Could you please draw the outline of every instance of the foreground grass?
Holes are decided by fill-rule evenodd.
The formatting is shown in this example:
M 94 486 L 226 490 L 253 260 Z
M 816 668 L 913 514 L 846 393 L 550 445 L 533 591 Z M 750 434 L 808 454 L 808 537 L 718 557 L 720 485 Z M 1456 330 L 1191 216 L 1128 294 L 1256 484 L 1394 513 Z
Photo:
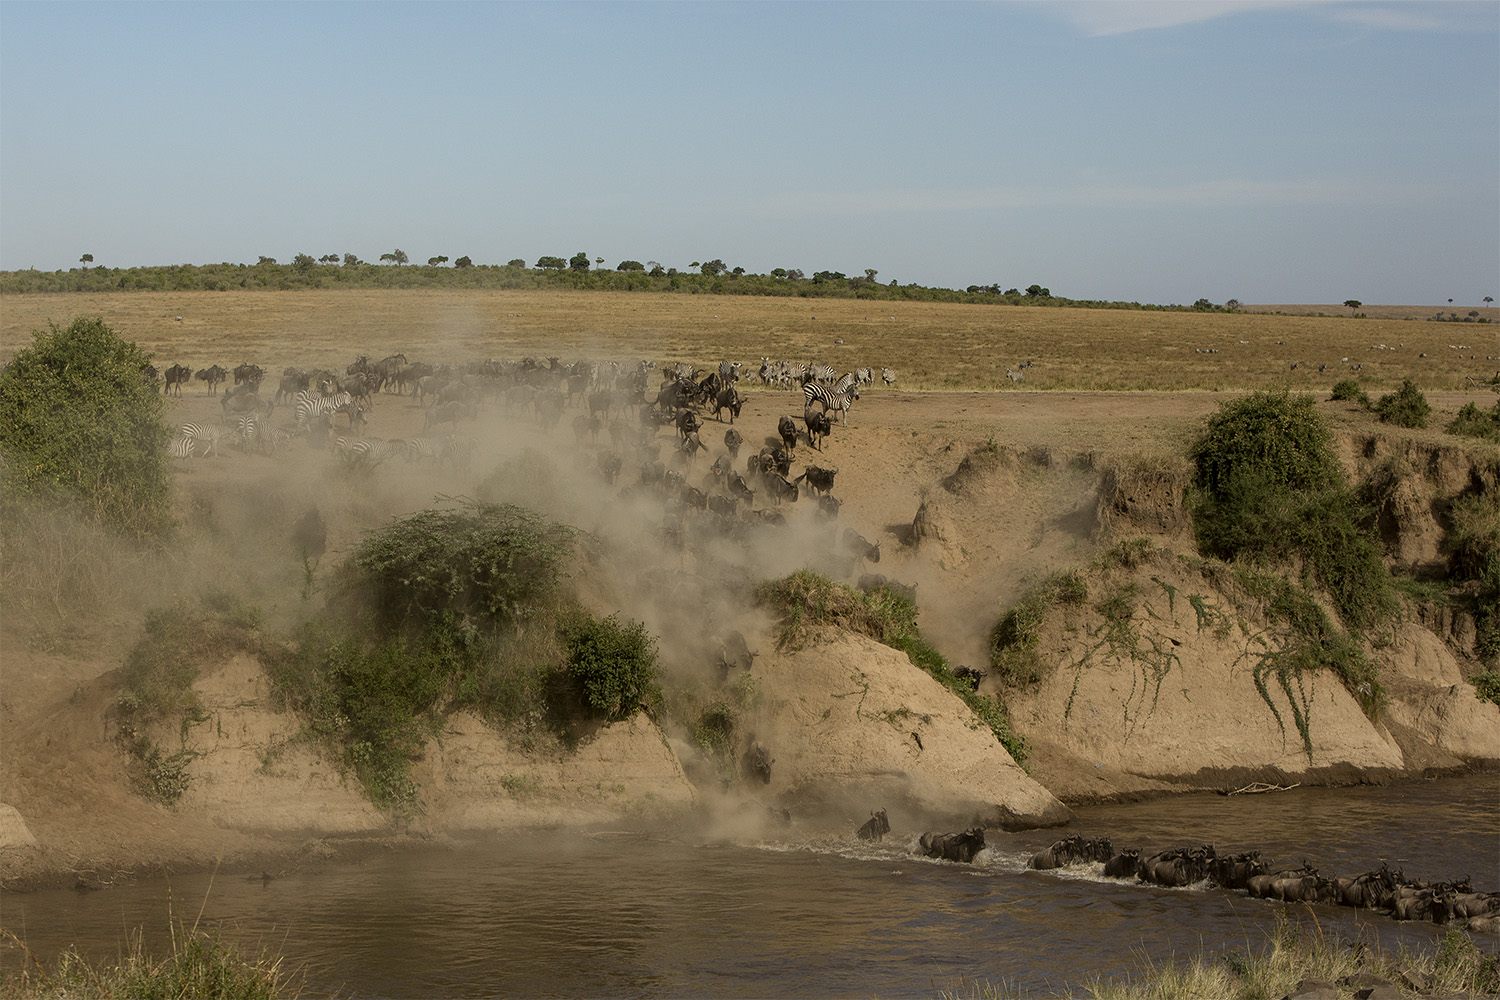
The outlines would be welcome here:
M 1324 933 L 1320 926 L 1307 927 L 1280 918 L 1264 949 L 1198 955 L 1183 963 L 1160 964 L 1146 956 L 1137 971 L 1117 979 L 1094 978 L 1078 991 L 1070 989 L 1049 996 L 1091 998 L 1098 1000 L 1185 1000 L 1204 997 L 1219 1000 L 1261 1000 L 1286 996 L 1306 981 L 1320 981 L 1337 990 L 1343 998 L 1383 980 L 1408 996 L 1493 995 L 1500 991 L 1500 957 L 1484 953 L 1463 931 L 1451 930 L 1440 944 L 1427 951 L 1412 951 L 1402 946 L 1394 953 Z M 962 991 L 942 991 L 943 1000 L 998 1000 L 1032 995 L 1004 984 L 977 983 Z
M 263 954 L 251 958 L 219 937 L 186 928 L 179 923 L 174 925 L 171 952 L 164 956 L 149 955 L 138 931 L 114 961 L 93 962 L 72 948 L 65 952 L 49 967 L 36 959 L 17 938 L 7 933 L 11 943 L 21 949 L 25 959 L 19 973 L 8 973 L 0 982 L 0 997 L 21 1000 L 71 1000 L 75 998 L 225 998 L 231 1000 L 273 1000 L 300 996 L 301 979 L 285 970 L 282 959 Z

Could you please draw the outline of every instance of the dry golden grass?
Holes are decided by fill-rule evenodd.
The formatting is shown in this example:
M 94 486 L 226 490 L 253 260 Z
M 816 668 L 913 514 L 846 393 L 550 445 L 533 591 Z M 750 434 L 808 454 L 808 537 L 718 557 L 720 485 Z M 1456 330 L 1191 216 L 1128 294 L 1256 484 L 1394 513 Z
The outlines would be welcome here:
M 1232 390 L 1286 386 L 1321 392 L 1343 377 L 1363 377 L 1371 393 L 1395 387 L 1407 376 L 1428 390 L 1462 390 L 1500 370 L 1500 326 L 1249 313 L 1179 313 L 841 300 L 554 291 L 291 291 L 10 295 L 0 300 L 0 357 L 9 357 L 50 320 L 64 326 L 78 315 L 97 315 L 166 365 L 180 362 L 195 368 L 252 361 L 276 372 L 288 365 L 343 367 L 361 352 L 375 358 L 402 350 L 410 359 L 434 361 L 542 356 L 669 360 L 706 364 L 729 358 L 757 367 L 761 358 L 815 361 L 844 369 L 890 366 L 904 389 Z M 1025 361 L 1033 362 L 1019 388 L 1005 374 Z

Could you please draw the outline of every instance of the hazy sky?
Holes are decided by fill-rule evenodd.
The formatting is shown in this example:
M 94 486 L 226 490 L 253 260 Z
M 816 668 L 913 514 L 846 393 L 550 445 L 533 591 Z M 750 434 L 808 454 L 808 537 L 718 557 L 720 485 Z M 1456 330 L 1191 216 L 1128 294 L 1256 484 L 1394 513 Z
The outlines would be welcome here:
M 0 269 L 73 267 L 86 251 L 102 266 L 239 262 L 352 252 L 369 261 L 399 247 L 414 261 L 468 255 L 478 264 L 578 253 L 679 267 L 715 257 L 758 273 L 780 266 L 942 286 L 1042 284 L 1061 296 L 1149 301 L 1342 302 L 1473 305 L 1500 291 L 1500 2 L 1335 3 L 1097 2 L 381 3 L 2 3 L 0 7 Z

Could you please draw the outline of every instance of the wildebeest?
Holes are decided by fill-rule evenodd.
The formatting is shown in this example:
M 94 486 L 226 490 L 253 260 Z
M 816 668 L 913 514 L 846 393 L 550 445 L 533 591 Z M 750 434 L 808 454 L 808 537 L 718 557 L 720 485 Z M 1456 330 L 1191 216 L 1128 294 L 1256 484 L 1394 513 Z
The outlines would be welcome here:
M 715 662 L 722 676 L 727 676 L 728 672 L 735 669 L 748 670 L 753 666 L 754 658 L 759 654 L 748 649 L 748 645 L 742 633 L 736 630 L 729 630 L 720 637 Z
M 863 562 L 879 563 L 880 559 L 880 544 L 870 542 L 852 528 L 846 528 L 842 539 L 844 548 Z
M 737 460 L 739 450 L 743 442 L 741 434 L 732 427 L 724 434 L 724 444 L 732 459 Z
M 1260 851 L 1252 851 L 1233 855 L 1213 858 L 1209 864 L 1209 874 L 1215 883 L 1226 888 L 1241 890 L 1245 889 L 1250 878 L 1265 873 L 1265 866 L 1259 861 Z
M 888 578 L 882 574 L 862 574 L 859 578 L 857 585 L 858 589 L 867 593 L 883 587 L 890 589 L 899 595 L 915 603 L 917 584 L 907 585 Z
M 270 401 L 261 399 L 255 391 L 248 391 L 233 395 L 226 393 L 221 399 L 221 408 L 226 422 L 231 415 L 240 416 L 251 413 L 263 414 L 267 419 L 271 414 L 274 404 Z
M 811 490 L 818 493 L 827 493 L 831 492 L 837 470 L 826 469 L 816 466 L 809 466 L 797 480 L 799 482 L 805 480 Z
M 1138 874 L 1141 881 L 1168 887 L 1183 887 L 1205 880 L 1208 876 L 1208 867 L 1215 854 L 1212 844 L 1196 848 L 1181 848 L 1160 852 L 1141 861 Z
M 958 678 L 967 682 L 971 690 L 977 690 L 980 684 L 986 675 L 984 670 L 962 665 L 955 668 L 954 673 Z
M 891 832 L 886 810 L 883 808 L 871 813 L 870 819 L 857 829 L 857 836 L 863 840 L 873 840 L 878 842 L 882 840 L 885 834 Z
M 1134 877 L 1138 874 L 1140 861 L 1140 849 L 1132 848 L 1123 851 L 1108 860 L 1105 864 L 1103 874 L 1107 877 L 1124 879 Z
M 831 420 L 827 413 L 818 411 L 810 407 L 804 411 L 804 420 L 810 445 L 819 451 L 824 440 L 831 432 Z
M 774 760 L 765 746 L 755 741 L 745 753 L 742 763 L 746 777 L 759 778 L 764 784 L 769 784 L 771 780 L 771 770 Z
M 433 427 L 446 423 L 457 424 L 458 420 L 473 417 L 477 414 L 477 407 L 473 404 L 458 402 L 452 402 L 436 405 L 425 411 L 424 420 L 424 433 Z
M 743 405 L 743 401 L 735 387 L 731 385 L 719 390 L 715 397 L 715 419 L 722 421 L 722 411 L 728 409 L 731 415 L 731 425 L 738 416 Z
M 919 839 L 919 847 L 927 856 L 962 863 L 971 863 L 976 855 L 985 848 L 985 837 L 983 828 L 976 827 L 962 833 L 923 833 Z
M 696 413 L 689 409 L 682 409 L 677 412 L 675 419 L 675 424 L 680 436 L 685 439 L 690 435 L 695 433 L 701 428 L 701 423 Z
M 778 433 L 787 451 L 794 452 L 797 438 L 797 432 L 794 420 L 789 416 L 784 415 L 778 419 Z
M 216 364 L 208 368 L 202 369 L 195 374 L 195 378 L 206 382 L 209 395 L 216 395 L 218 385 L 227 379 L 228 373 L 225 369 Z
M 182 386 L 188 382 L 192 375 L 191 369 L 181 364 L 173 364 L 164 372 L 164 393 L 174 393 L 180 397 Z
M 264 369 L 257 365 L 249 363 L 242 363 L 233 370 L 234 384 L 238 385 L 248 382 L 259 385 L 264 376 Z
M 1086 839 L 1077 834 L 1056 842 L 1035 854 L 1029 863 L 1030 868 L 1044 870 L 1062 867 L 1078 862 L 1107 862 L 1115 854 L 1109 837 Z

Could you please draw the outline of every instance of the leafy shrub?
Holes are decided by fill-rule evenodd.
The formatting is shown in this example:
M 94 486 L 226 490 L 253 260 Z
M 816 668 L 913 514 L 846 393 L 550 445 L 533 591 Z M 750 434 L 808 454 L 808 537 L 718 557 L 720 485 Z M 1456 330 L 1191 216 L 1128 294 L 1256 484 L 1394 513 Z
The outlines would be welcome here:
M 407 627 L 446 613 L 475 616 L 492 623 L 513 622 L 540 612 L 553 596 L 561 562 L 574 536 L 570 528 L 546 522 L 535 513 L 514 505 L 466 502 L 455 509 L 420 511 L 368 537 L 348 563 L 351 595 L 370 602 L 381 627 Z
M 1356 380 L 1351 378 L 1342 380 L 1334 385 L 1331 392 L 1330 401 L 1350 401 L 1357 402 L 1368 408 L 1370 404 L 1370 398 Z
M 1408 428 L 1425 428 L 1432 409 L 1424 396 L 1411 379 L 1405 379 L 1399 390 L 1381 397 L 1375 405 L 1375 410 L 1382 422 Z
M 594 714 L 608 720 L 626 719 L 657 696 L 655 687 L 656 643 L 641 622 L 620 623 L 617 614 L 597 620 L 585 612 L 577 611 L 563 619 L 559 625 L 559 633 L 566 651 L 568 672 L 579 686 L 583 701 Z
M 1088 599 L 1088 587 L 1083 575 L 1075 571 L 1056 573 L 1023 594 L 992 629 L 990 639 L 991 665 L 1004 684 L 1016 685 L 1034 683 L 1041 679 L 1041 666 L 1036 653 L 1040 632 L 1048 612 L 1054 605 L 1082 606 Z
M 37 495 L 45 501 L 56 495 L 72 499 L 93 518 L 133 534 L 157 533 L 169 525 L 170 487 L 166 451 L 170 431 L 163 420 L 164 406 L 153 380 L 142 374 L 151 357 L 122 339 L 98 318 L 80 318 L 64 329 L 52 324 L 47 332 L 35 331 L 33 345 L 18 352 L 0 373 L 0 439 L 6 491 Z
M 1475 687 L 1478 698 L 1500 705 L 1500 671 L 1489 669 L 1470 676 L 1469 681 Z
M 1452 434 L 1495 441 L 1500 441 L 1500 400 L 1491 410 L 1482 410 L 1473 402 L 1466 403 L 1447 427 L 1447 432 Z
M 799 570 L 786 577 L 762 582 L 755 588 L 755 600 L 778 617 L 777 648 L 804 649 L 818 627 L 833 627 L 862 634 L 888 645 L 894 645 L 902 638 L 916 631 L 917 608 L 911 601 L 886 586 L 865 594 L 809 570 Z
M 1331 448 L 1329 433 L 1306 396 L 1292 397 L 1284 393 L 1259 393 L 1220 407 L 1193 453 L 1198 472 L 1191 504 L 1199 551 L 1212 557 L 1284 564 L 1295 556 L 1329 593 L 1343 620 L 1352 628 L 1367 629 L 1395 612 L 1395 600 L 1369 516 L 1350 487 Z
M 1500 507 L 1492 493 L 1463 495 L 1453 504 L 1449 516 L 1451 527 L 1444 542 L 1449 551 L 1454 575 L 1461 579 L 1477 581 L 1475 600 L 1476 633 L 1475 652 L 1484 661 L 1492 664 L 1500 660 Z

